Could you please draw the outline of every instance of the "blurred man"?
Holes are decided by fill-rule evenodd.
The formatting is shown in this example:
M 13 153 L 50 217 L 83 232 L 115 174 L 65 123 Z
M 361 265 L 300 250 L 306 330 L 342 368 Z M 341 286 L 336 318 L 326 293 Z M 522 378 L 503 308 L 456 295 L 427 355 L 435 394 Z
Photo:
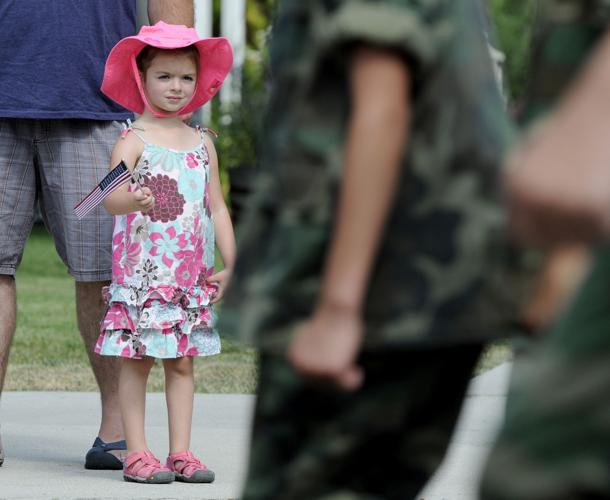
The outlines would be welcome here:
M 223 312 L 238 323 L 244 337 L 255 341 L 261 350 L 260 376 L 249 471 L 243 499 L 284 499 L 347 498 L 412 498 L 424 485 L 444 456 L 471 373 L 485 341 L 504 333 L 506 304 L 490 290 L 502 221 L 497 205 L 496 178 L 509 131 L 475 5 L 471 0 L 433 1 L 285 1 L 281 2 L 272 40 L 271 62 L 274 80 L 264 143 L 260 184 L 245 220 L 235 278 Z

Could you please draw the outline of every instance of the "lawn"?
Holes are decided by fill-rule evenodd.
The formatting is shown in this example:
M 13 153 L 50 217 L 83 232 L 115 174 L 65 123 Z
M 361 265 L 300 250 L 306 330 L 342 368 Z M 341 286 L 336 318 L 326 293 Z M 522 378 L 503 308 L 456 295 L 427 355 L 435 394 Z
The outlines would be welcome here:
M 70 390 L 95 391 L 97 387 L 88 362 L 85 350 L 76 326 L 74 299 L 74 283 L 55 251 L 51 238 L 43 227 L 36 226 L 27 243 L 23 260 L 17 274 L 17 328 L 11 352 L 5 390 Z M 237 393 L 252 392 L 255 388 L 256 373 L 254 352 L 223 339 L 223 353 L 215 357 L 196 359 L 196 387 L 199 392 L 222 393 Z M 163 373 L 158 362 L 150 375 L 149 390 L 163 391 Z
M 5 390 L 68 390 L 93 391 L 97 389 L 76 324 L 74 305 L 74 284 L 56 253 L 51 238 L 43 227 L 36 226 L 26 246 L 23 261 L 17 274 L 17 300 L 18 304 L 17 329 L 11 352 Z M 223 353 L 215 357 L 195 359 L 196 391 L 214 393 L 246 393 L 254 391 L 256 378 L 256 360 L 254 352 L 228 340 L 223 339 Z M 478 366 L 477 372 L 485 371 L 510 357 L 510 347 L 502 342 L 487 349 Z M 149 391 L 163 391 L 163 373 L 158 362 L 150 376 Z

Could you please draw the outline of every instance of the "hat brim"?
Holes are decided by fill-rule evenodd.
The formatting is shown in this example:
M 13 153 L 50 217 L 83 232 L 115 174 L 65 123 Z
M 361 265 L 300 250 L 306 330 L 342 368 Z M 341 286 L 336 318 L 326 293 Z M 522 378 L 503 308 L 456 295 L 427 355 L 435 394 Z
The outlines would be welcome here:
M 113 47 L 107 59 L 101 89 L 104 94 L 127 109 L 141 115 L 145 108 L 132 67 L 132 60 L 148 45 L 162 49 L 177 49 L 193 45 L 199 50 L 199 66 L 195 91 L 193 96 L 189 103 L 179 111 L 179 114 L 187 114 L 197 109 L 206 103 L 217 93 L 229 72 L 233 62 L 233 52 L 230 44 L 227 39 L 223 37 L 200 39 L 196 41 L 172 40 L 169 44 L 167 40 L 157 41 L 149 39 L 145 42 L 141 40 L 139 36 L 125 37 Z

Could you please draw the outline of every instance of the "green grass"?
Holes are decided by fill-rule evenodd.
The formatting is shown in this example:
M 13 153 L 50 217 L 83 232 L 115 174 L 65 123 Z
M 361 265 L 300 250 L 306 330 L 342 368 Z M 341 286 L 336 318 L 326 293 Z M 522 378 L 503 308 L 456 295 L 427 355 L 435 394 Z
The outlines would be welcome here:
M 506 341 L 500 341 L 487 346 L 484 350 L 475 370 L 475 374 L 478 375 L 495 367 L 504 362 L 512 359 L 512 348 L 510 342 Z
M 74 298 L 74 281 L 67 273 L 54 248 L 52 240 L 44 228 L 36 226 L 27 243 L 23 260 L 16 277 L 18 310 L 17 317 L 17 329 L 11 350 L 5 390 L 69 390 L 96 391 L 97 387 L 89 365 L 87 355 L 76 325 Z M 196 380 L 196 389 L 201 392 L 222 393 L 245 393 L 254 391 L 256 378 L 255 353 L 223 338 L 223 354 L 208 358 L 197 358 L 195 362 Z M 151 374 L 148 390 L 163 391 L 163 375 L 160 363 L 157 363 Z
M 5 390 L 63 390 L 96 391 L 97 387 L 76 324 L 74 300 L 74 283 L 56 253 L 50 237 L 43 227 L 36 227 L 28 241 L 22 263 L 17 274 L 17 300 L 18 304 L 17 329 L 13 343 L 5 386 Z M 196 390 L 200 392 L 219 393 L 250 393 L 256 389 L 256 357 L 253 351 L 223 338 L 223 353 L 209 358 L 196 358 L 195 363 Z M 477 374 L 487 370 L 511 357 L 510 346 L 506 343 L 497 343 L 486 349 L 477 368 Z M 163 391 L 163 375 L 160 362 L 153 369 L 149 383 L 149 391 Z

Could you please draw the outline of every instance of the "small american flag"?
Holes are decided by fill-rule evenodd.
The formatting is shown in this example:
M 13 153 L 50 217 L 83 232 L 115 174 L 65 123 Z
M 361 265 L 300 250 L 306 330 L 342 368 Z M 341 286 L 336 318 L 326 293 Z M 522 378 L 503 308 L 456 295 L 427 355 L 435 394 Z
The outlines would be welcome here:
M 131 179 L 131 173 L 122 160 L 114 169 L 110 171 L 94 189 L 81 201 L 76 205 L 74 209 L 76 217 L 80 220 L 88 214 L 92 210 L 106 197 L 115 190 Z

